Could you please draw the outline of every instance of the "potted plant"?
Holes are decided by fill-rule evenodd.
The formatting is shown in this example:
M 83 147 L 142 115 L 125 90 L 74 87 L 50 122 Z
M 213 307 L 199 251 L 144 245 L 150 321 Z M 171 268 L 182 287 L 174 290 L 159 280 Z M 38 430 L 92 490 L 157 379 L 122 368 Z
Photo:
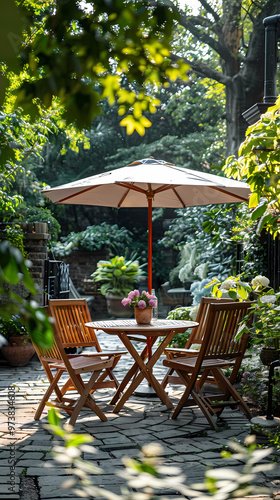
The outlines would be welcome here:
M 0 332 L 2 336 L 6 339 L 7 343 L 2 345 L 1 349 L 1 353 L 11 366 L 25 366 L 36 352 L 31 342 L 27 331 L 24 325 L 22 324 L 20 316 L 14 314 L 11 318 L 7 319 L 0 317 Z
M 101 283 L 100 291 L 102 295 L 105 295 L 108 313 L 116 317 L 131 317 L 133 312 L 124 307 L 121 302 L 124 296 L 134 289 L 138 282 L 139 277 L 142 276 L 143 272 L 139 263 L 134 254 L 128 261 L 124 256 L 116 256 L 108 260 L 100 260 L 97 264 L 97 268 L 92 275 L 97 283 Z
M 137 324 L 147 324 L 151 323 L 152 317 L 152 313 L 153 307 L 157 306 L 157 300 L 156 295 L 150 294 L 146 291 L 138 292 L 140 291 L 136 289 L 129 292 L 127 297 L 122 299 L 122 305 L 126 307 L 128 305 L 134 308 L 134 313 Z

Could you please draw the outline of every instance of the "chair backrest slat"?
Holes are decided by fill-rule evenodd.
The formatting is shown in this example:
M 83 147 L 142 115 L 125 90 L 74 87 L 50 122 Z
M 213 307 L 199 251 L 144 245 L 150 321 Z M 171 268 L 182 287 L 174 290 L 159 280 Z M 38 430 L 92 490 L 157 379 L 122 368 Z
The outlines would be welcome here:
M 235 340 L 238 331 L 239 325 L 242 320 L 251 310 L 254 306 L 256 302 L 234 302 L 232 303 L 211 304 L 209 308 L 205 330 L 205 335 L 201 346 L 203 358 L 235 358 L 244 354 L 248 336 L 245 333 L 239 340 Z M 250 315 L 246 324 L 251 325 L 253 315 Z
M 94 330 L 85 326 L 85 323 L 90 322 L 91 318 L 87 303 L 85 299 L 51 299 L 49 302 L 49 308 L 51 316 L 55 319 L 60 335 L 61 340 L 63 344 L 70 344 L 78 346 L 88 344 L 96 348 L 99 353 L 101 349 Z
M 61 345 L 56 329 L 55 324 L 54 322 L 53 329 L 54 336 L 53 340 L 53 344 L 52 347 L 47 349 L 39 346 L 35 344 L 33 344 L 36 352 L 40 360 L 40 361 L 49 360 L 60 360 L 62 359 L 61 354 Z M 47 314 L 49 314 L 49 307 L 47 306 L 44 308 Z
M 202 297 L 198 311 L 196 321 L 200 324 L 193 329 L 189 338 L 184 348 L 190 348 L 194 344 L 201 344 L 204 335 L 207 318 L 210 304 L 215 303 L 229 303 L 234 302 L 233 299 L 219 299 L 212 297 Z

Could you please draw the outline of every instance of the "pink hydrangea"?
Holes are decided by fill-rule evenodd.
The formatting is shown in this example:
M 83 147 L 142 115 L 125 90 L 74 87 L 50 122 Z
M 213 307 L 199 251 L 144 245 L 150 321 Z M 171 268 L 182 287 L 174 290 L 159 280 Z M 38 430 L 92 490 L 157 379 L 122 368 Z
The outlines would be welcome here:
M 132 300 L 137 297 L 139 297 L 140 293 L 139 290 L 136 289 L 128 293 L 128 298 Z
M 154 307 L 156 304 L 156 300 L 154 299 L 150 299 L 148 303 L 150 307 Z
M 123 298 L 121 302 L 123 306 L 130 305 L 131 303 L 131 299 L 129 298 Z
M 142 309 L 146 308 L 147 305 L 145 301 L 144 300 L 140 300 L 137 305 L 138 305 L 138 308 Z

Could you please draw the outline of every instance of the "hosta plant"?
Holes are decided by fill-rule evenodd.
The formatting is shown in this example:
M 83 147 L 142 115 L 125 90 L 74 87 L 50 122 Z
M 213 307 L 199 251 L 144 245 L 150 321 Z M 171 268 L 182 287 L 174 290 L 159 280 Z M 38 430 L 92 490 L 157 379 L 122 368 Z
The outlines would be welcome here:
M 101 284 L 100 290 L 103 295 L 110 293 L 110 294 L 123 297 L 136 287 L 139 277 L 143 275 L 142 266 L 140 266 L 135 254 L 134 253 L 129 261 L 123 256 L 116 256 L 108 260 L 100 260 L 97 264 L 97 268 L 92 275 L 97 283 Z

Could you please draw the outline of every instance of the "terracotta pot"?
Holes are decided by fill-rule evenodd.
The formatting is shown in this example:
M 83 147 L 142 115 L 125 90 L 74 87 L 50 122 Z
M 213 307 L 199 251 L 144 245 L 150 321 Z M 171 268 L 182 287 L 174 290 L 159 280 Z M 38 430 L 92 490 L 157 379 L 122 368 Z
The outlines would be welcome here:
M 21 336 L 17 337 L 10 337 L 8 345 L 3 345 L 1 349 L 1 353 L 11 366 L 26 366 L 34 354 L 35 350 L 30 340 L 25 343 L 27 337 Z
M 137 307 L 134 307 L 134 311 L 135 319 L 138 324 L 147 324 L 151 323 L 153 314 L 153 309 L 152 307 L 148 307 L 144 309 L 141 309 Z
M 271 362 L 275 361 L 280 359 L 280 350 L 278 350 L 272 347 L 263 347 L 260 352 L 260 358 L 262 362 L 265 366 L 269 366 Z

